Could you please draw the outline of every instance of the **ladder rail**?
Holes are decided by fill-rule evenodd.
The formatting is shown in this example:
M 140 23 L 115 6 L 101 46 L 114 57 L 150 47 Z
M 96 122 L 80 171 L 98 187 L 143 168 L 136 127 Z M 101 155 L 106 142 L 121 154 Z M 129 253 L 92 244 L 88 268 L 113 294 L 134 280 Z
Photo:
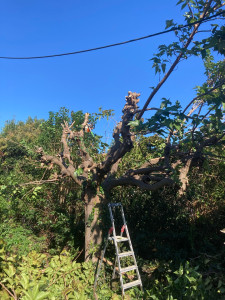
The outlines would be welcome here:
M 110 207 L 110 202 L 108 206 L 109 208 L 110 214 L 113 230 L 113 235 L 115 247 L 116 253 L 116 258 L 119 270 L 120 280 L 121 286 L 123 290 L 123 282 L 122 275 L 120 269 L 121 271 L 121 267 L 119 258 L 119 254 L 118 247 L 116 239 L 116 233 L 115 228 L 114 219 L 111 206 Z M 116 207 L 116 205 L 113 206 Z M 116 263 L 115 266 L 116 268 Z
M 105 254 L 109 239 L 113 241 L 115 246 L 116 258 L 114 264 L 112 279 L 115 277 L 116 269 L 116 265 L 118 265 L 118 270 L 122 292 L 123 297 L 125 292 L 125 290 L 138 285 L 140 286 L 141 291 L 143 291 L 142 283 L 136 260 L 127 225 L 122 204 L 120 203 L 109 203 L 108 205 L 109 211 L 112 227 L 109 229 L 106 243 L 101 255 L 100 264 L 98 260 L 94 284 L 94 293 L 96 289 L 97 282 L 100 272 L 102 264 Z M 113 212 L 117 208 L 119 208 L 121 213 L 123 224 L 121 231 L 120 236 L 116 236 L 115 222 Z M 123 274 L 132 270 L 136 271 L 137 276 L 137 280 L 126 283 L 123 282 Z M 120 259 L 128 256 L 133 256 L 134 264 L 130 266 L 121 268 L 121 264 Z M 120 252 L 119 249 L 118 243 L 125 242 L 127 241 L 129 242 L 130 251 L 124 252 Z M 123 237 L 124 230 L 126 232 L 126 236 L 124 239 Z
M 123 208 L 121 204 L 120 210 L 121 208 L 122 217 L 124 222 L 126 234 L 128 238 L 128 241 L 131 251 L 134 253 L 133 247 L 131 241 L 129 232 L 126 221 Z M 136 259 L 135 255 L 133 255 L 134 263 L 135 266 L 137 266 L 137 269 L 136 270 L 138 279 L 141 283 L 140 286 L 141 284 L 141 290 L 143 290 L 142 283 L 139 271 L 138 268 Z

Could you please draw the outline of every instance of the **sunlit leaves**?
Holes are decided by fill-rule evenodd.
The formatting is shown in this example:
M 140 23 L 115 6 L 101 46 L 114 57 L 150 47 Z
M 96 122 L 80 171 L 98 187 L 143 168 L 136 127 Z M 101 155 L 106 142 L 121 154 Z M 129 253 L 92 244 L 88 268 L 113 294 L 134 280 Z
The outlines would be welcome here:
M 0 281 L 4 283 L 8 290 L 14 291 L 14 295 L 22 299 L 27 300 L 60 299 L 66 297 L 69 299 L 89 299 L 92 293 L 92 287 L 94 279 L 94 269 L 91 263 L 87 263 L 79 264 L 73 260 L 73 258 L 67 251 L 63 251 L 60 256 L 56 255 L 51 257 L 48 255 L 39 253 L 32 251 L 26 256 L 18 257 L 13 260 L 6 256 L 4 265 L 1 265 L 2 269 L 0 269 Z M 0 297 L 2 300 L 4 290 L 0 290 Z M 103 288 L 107 287 L 104 283 Z
M 133 120 L 135 121 L 131 121 L 127 124 L 130 125 L 131 127 L 135 127 L 137 126 L 142 122 L 139 120 Z

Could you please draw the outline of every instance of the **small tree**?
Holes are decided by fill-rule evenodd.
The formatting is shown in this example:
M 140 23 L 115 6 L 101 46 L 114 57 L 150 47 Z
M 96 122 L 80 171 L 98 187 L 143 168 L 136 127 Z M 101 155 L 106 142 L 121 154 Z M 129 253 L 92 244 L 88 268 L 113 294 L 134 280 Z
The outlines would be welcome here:
M 102 234 L 99 222 L 99 214 L 107 203 L 106 194 L 116 187 L 131 185 L 150 191 L 156 190 L 166 186 L 177 185 L 179 194 L 184 193 L 188 183 L 188 172 L 193 165 L 199 165 L 207 157 L 215 158 L 218 154 L 219 147 L 223 147 L 225 131 L 223 116 L 225 101 L 224 91 L 225 83 L 224 69 L 225 61 L 214 62 L 210 51 L 211 47 L 223 54 L 220 46 L 224 41 L 224 28 L 218 29 L 218 25 L 212 24 L 212 34 L 204 40 L 194 41 L 196 35 L 205 18 L 208 18 L 215 14 L 222 13 L 221 7 L 225 5 L 224 1 L 216 0 L 201 1 L 197 0 L 181 0 L 177 3 L 182 5 L 182 9 L 189 7 L 184 16 L 185 22 L 190 23 L 198 21 L 195 25 L 175 30 L 176 41 L 168 46 L 164 45 L 159 45 L 159 51 L 152 59 L 155 72 L 164 74 L 162 79 L 153 90 L 141 111 L 138 106 L 140 94 L 129 92 L 122 113 L 122 118 L 115 128 L 113 134 L 113 143 L 105 155 L 92 155 L 86 141 L 90 132 L 90 116 L 87 112 L 79 126 L 74 121 L 70 124 L 66 121 L 62 124 L 61 151 L 55 155 L 48 155 L 41 147 L 37 149 L 42 162 L 48 166 L 57 166 L 60 172 L 56 177 L 70 177 L 76 185 L 82 187 L 85 210 L 85 259 L 89 259 L 96 245 L 100 245 L 102 240 Z M 148 107 L 152 99 L 171 74 L 182 59 L 186 59 L 193 55 L 201 55 L 205 64 L 207 80 L 202 86 L 197 87 L 197 95 L 183 110 L 179 102 L 173 104 L 164 97 L 159 108 Z M 134 169 L 129 169 L 121 176 L 117 177 L 117 170 L 125 154 L 131 150 L 138 134 L 160 136 L 163 140 L 163 149 L 152 149 L 152 159 Z M 144 122 L 142 116 L 146 110 L 156 111 L 154 115 Z M 173 20 L 166 21 L 167 28 L 178 27 Z M 211 146 L 215 146 L 213 152 L 207 149 Z M 174 62 L 169 65 L 169 61 L 174 58 Z M 76 147 L 76 153 L 72 150 Z

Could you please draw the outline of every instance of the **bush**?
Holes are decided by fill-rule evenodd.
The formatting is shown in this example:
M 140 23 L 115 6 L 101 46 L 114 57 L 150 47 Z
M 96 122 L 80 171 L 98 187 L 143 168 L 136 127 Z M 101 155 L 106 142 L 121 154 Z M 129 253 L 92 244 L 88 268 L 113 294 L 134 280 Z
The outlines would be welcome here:
M 23 255 L 27 255 L 30 251 L 34 250 L 39 252 L 45 250 L 46 246 L 45 241 L 45 237 L 38 237 L 32 233 L 32 231 L 23 227 L 19 224 L 12 222 L 14 221 L 8 220 L 4 220 L 0 225 L 0 238 L 4 240 L 5 242 L 5 247 L 6 251 L 11 253 L 11 255 L 16 254 L 20 256 Z
M 0 259 L 0 281 L 2 289 L 0 289 L 0 299 L 4 300 L 11 299 L 12 294 L 16 299 L 31 300 L 36 300 L 47 299 L 51 300 L 70 299 L 84 300 L 87 299 L 94 299 L 93 292 L 93 285 L 94 281 L 95 267 L 91 262 L 77 263 L 67 251 L 63 251 L 60 255 L 56 255 L 51 257 L 47 254 L 39 253 L 35 251 L 31 251 L 28 255 L 19 257 L 15 255 L 11 256 L 8 256 L 3 246 L 3 242 L 1 242 Z M 101 289 L 99 292 L 99 299 L 122 299 L 114 296 L 106 282 L 101 282 Z

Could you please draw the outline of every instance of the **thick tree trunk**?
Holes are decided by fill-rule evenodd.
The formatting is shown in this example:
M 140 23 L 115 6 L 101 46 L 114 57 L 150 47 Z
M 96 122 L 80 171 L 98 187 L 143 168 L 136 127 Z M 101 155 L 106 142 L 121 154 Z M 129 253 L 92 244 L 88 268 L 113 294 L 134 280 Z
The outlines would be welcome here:
M 104 205 L 106 204 L 105 198 L 96 193 L 92 188 L 87 188 L 84 195 L 85 205 L 85 260 L 93 259 L 92 260 L 92 261 L 96 261 L 100 251 L 100 249 L 102 242 L 102 230 L 101 225 L 100 214 Z
M 189 179 L 188 176 L 189 171 L 191 166 L 192 160 L 193 159 L 189 159 L 184 166 L 180 169 L 180 173 L 179 177 L 181 184 L 181 186 L 178 192 L 180 197 L 181 196 L 186 192 L 186 191 L 188 184 Z

